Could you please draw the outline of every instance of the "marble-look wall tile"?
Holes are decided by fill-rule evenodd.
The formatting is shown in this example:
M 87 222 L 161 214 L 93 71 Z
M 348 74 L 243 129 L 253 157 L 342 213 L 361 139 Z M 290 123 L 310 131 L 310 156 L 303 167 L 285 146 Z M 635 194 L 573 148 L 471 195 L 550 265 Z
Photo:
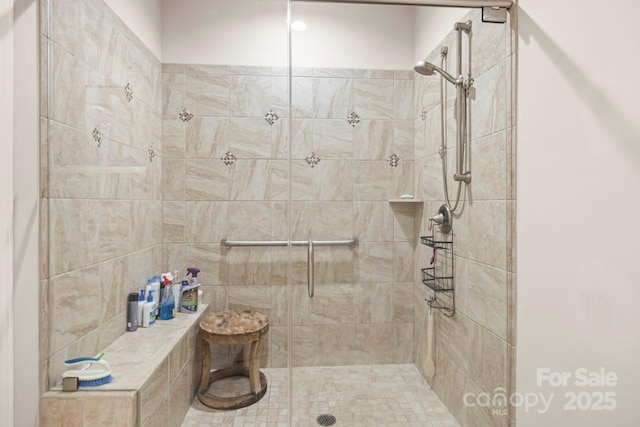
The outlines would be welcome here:
M 394 323 L 394 356 L 393 363 L 414 363 L 413 352 L 413 345 L 414 323 Z
M 359 360 L 363 364 L 386 364 L 393 363 L 394 357 L 394 344 L 392 339 L 394 332 L 394 324 L 390 323 L 379 323 L 377 324 L 356 324 L 354 334 L 355 335 L 350 347 L 349 356 L 350 360 Z
M 353 288 L 353 300 L 355 315 L 355 323 L 390 323 L 393 319 L 393 283 L 356 283 Z
M 394 120 L 393 137 L 393 147 L 392 151 L 402 159 L 407 161 L 415 159 L 415 137 L 414 128 L 415 124 L 413 120 Z
M 393 322 L 411 322 L 413 325 L 414 317 L 414 282 L 408 282 L 404 283 L 394 283 L 393 288 L 393 316 L 392 318 Z
M 169 427 L 170 417 L 169 419 L 169 414 L 173 415 L 173 414 L 176 409 L 175 404 L 170 406 L 169 403 L 169 392 L 165 392 L 162 397 L 160 401 L 155 408 L 151 414 L 144 423 L 141 427 Z M 170 408 L 173 411 L 169 411 Z
M 353 158 L 354 152 L 354 128 L 344 119 L 336 119 L 332 120 L 313 120 L 313 151 L 320 154 L 323 159 L 348 159 Z
M 187 69 L 187 65 L 185 64 L 169 63 L 162 63 L 162 72 L 165 73 L 185 73 Z
M 183 241 L 190 242 L 217 243 L 228 235 L 227 225 L 228 211 L 228 202 L 224 201 L 219 202 L 199 201 L 190 201 L 185 203 L 185 225 Z
M 394 141 L 395 137 L 394 126 L 394 122 L 389 120 L 362 120 L 354 130 L 354 146 L 353 155 L 354 159 L 363 160 L 385 160 L 394 150 Z
M 229 147 L 233 154 L 240 158 L 270 158 L 272 153 L 271 130 L 268 124 L 263 118 L 231 118 L 229 125 L 229 139 L 230 137 Z
M 185 108 L 186 96 L 186 90 L 187 76 L 183 73 L 163 73 L 162 76 L 163 83 L 162 90 L 162 113 L 165 115 L 176 115 Z
M 189 160 L 189 164 L 185 166 L 185 191 L 184 196 L 186 200 L 227 200 L 229 192 L 229 169 L 218 159 L 205 160 L 199 159 Z
M 354 69 L 354 77 L 358 79 L 394 79 L 394 70 L 386 70 L 364 69 Z
M 472 46 L 473 72 L 475 76 L 479 76 L 497 64 L 505 58 L 505 44 L 507 41 L 506 36 L 507 25 L 498 25 L 483 22 L 480 16 L 473 21 L 473 39 Z
M 268 66 L 251 66 L 233 65 L 229 67 L 229 74 L 235 75 L 233 74 L 249 76 L 255 75 L 260 76 L 270 76 L 272 72 L 272 67 Z
M 232 75 L 229 81 L 230 93 L 229 91 L 230 104 L 230 108 L 229 112 L 231 116 L 250 117 L 263 117 L 271 108 L 271 92 L 272 88 L 271 77 L 239 75 Z
M 471 147 L 471 155 L 473 180 L 468 188 L 472 195 L 473 200 L 504 200 L 506 197 L 507 175 L 507 167 L 506 132 L 499 132 L 486 137 L 472 142 Z
M 188 373 L 188 367 L 185 366 L 176 379 L 170 386 L 170 392 L 168 402 L 171 402 L 171 405 L 167 404 L 166 406 L 169 411 L 169 427 L 177 427 L 181 426 L 183 420 L 192 402 L 194 396 L 193 387 L 190 387 L 190 377 Z
M 476 96 L 471 105 L 472 110 L 471 121 L 471 138 L 476 139 L 504 129 L 506 128 L 506 69 L 502 62 L 489 70 L 484 74 L 476 79 L 474 85 L 476 92 Z
M 392 242 L 387 243 L 379 242 L 362 242 L 355 252 L 354 276 L 356 282 L 364 283 L 369 282 L 377 282 L 384 283 L 393 281 L 394 271 L 394 247 Z
M 414 272 L 415 268 L 414 263 L 414 245 L 410 242 L 396 242 L 394 244 L 394 282 L 409 282 L 414 280 Z
M 313 76 L 317 77 L 340 78 L 338 77 L 347 78 L 354 78 L 354 70 L 347 68 L 313 68 Z
M 191 112 L 195 115 L 222 116 L 228 116 L 229 112 L 229 77 L 209 74 L 187 74 L 186 81 L 186 104 Z
M 185 157 L 185 124 L 176 116 L 164 116 L 162 119 L 162 156 L 171 157 Z
M 40 400 L 40 408 L 39 412 L 40 426 L 45 427 L 79 427 L 83 426 L 82 413 L 82 401 L 78 399 L 45 397 Z
M 245 250 L 231 250 L 227 256 L 227 264 L 229 272 L 228 282 L 233 284 L 246 285 L 265 285 L 263 284 L 281 285 L 287 283 L 287 253 L 286 248 L 241 248 Z M 231 298 L 229 301 L 231 305 Z
M 471 340 L 469 359 L 469 375 L 483 390 L 490 392 L 500 387 L 507 389 L 508 385 L 506 378 L 508 368 L 507 359 L 507 343 L 486 329 L 481 327 L 476 327 L 470 338 Z
M 356 79 L 354 82 L 354 109 L 363 119 L 394 119 L 394 81 L 390 79 Z
M 502 339 L 506 339 L 507 331 L 507 275 L 506 271 L 481 264 L 472 261 L 468 261 L 468 281 L 466 284 L 466 314 L 472 319 L 481 325 L 487 328 L 497 335 Z
M 288 166 L 286 161 L 282 160 L 244 160 L 236 163 L 234 167 L 231 171 L 230 188 L 230 194 L 229 198 L 232 200 L 286 200 L 288 193 Z
M 186 68 L 186 72 L 190 74 L 207 74 L 222 75 L 226 75 L 230 74 L 230 66 L 226 65 L 206 64 L 180 64 Z
M 508 273 L 507 282 L 507 291 L 508 289 L 507 297 L 508 301 L 507 316 L 507 342 L 511 345 L 516 346 L 517 330 L 517 274 L 513 273 Z
M 202 270 L 198 276 L 200 283 L 207 285 L 217 285 L 229 283 L 229 270 L 231 266 L 225 260 L 225 255 L 219 243 L 195 243 L 184 246 L 184 257 L 180 265 L 178 261 L 174 261 L 170 264 L 186 274 L 186 268 L 196 266 Z
M 395 215 L 387 201 L 378 202 L 374 201 L 358 201 L 354 203 L 354 234 L 362 241 L 389 241 L 393 240 L 394 225 Z
M 360 161 L 354 163 L 354 200 L 385 201 L 391 198 L 393 189 L 393 172 L 391 167 L 384 161 Z
M 313 118 L 315 109 L 314 90 L 314 79 L 310 77 L 292 77 L 291 100 L 292 117 L 297 118 Z M 320 90 L 320 82 L 317 83 L 318 90 Z
M 394 83 L 394 119 L 399 120 L 409 120 L 414 118 L 413 105 L 413 80 L 396 80 Z
M 227 118 L 213 117 L 195 117 L 186 125 L 186 140 L 183 142 L 186 147 L 186 158 L 214 159 L 220 159 L 229 149 L 229 121 Z
M 314 78 L 312 81 L 312 91 L 314 103 L 314 118 L 342 118 L 346 120 L 347 116 L 353 111 L 353 79 L 339 78 Z M 294 94 L 296 88 L 294 86 Z
M 397 198 L 404 194 L 415 194 L 415 162 L 411 161 L 401 161 L 399 165 L 393 169 L 393 198 Z
M 86 307 L 101 307 L 99 266 L 93 266 L 60 276 L 55 277 L 50 280 L 49 293 L 49 305 L 50 343 L 49 354 L 55 353 L 96 328 L 100 325 L 101 310 L 86 310 Z
M 286 209 L 286 202 L 282 201 L 278 202 L 266 201 L 230 201 L 228 209 L 228 223 L 229 237 L 235 240 L 281 240 L 286 238 L 286 226 L 287 222 Z
M 140 390 L 138 395 L 139 403 L 139 413 L 138 415 L 140 424 L 144 425 L 148 418 L 152 415 L 153 411 L 161 401 L 163 396 L 169 385 L 169 358 L 166 358 L 154 372 Z
M 355 254 L 351 248 L 345 247 L 327 247 L 318 249 L 315 254 L 315 265 L 316 283 L 352 283 L 354 280 L 354 271 L 353 267 Z M 295 275 L 291 281 L 296 281 Z M 340 236 L 340 240 L 346 238 Z
M 185 199 L 185 160 L 180 158 L 164 158 L 162 164 L 162 196 L 163 200 L 168 201 L 172 200 L 177 201 Z
M 287 368 L 288 338 L 288 327 L 270 327 L 270 339 L 269 367 L 274 368 Z
M 126 278 L 126 265 L 124 257 L 120 257 L 100 264 L 98 272 L 99 276 L 100 296 L 99 313 L 100 311 L 99 323 L 104 324 L 119 313 L 123 311 L 126 296 L 124 292 L 124 285 Z
M 134 392 L 116 392 L 112 393 L 101 393 L 99 398 L 95 398 L 87 396 L 81 400 L 82 404 L 82 426 L 102 426 L 106 427 L 116 425 L 124 427 L 132 427 L 136 426 L 137 416 L 136 397 Z
M 274 76 L 269 79 L 271 87 L 270 100 L 269 104 L 261 116 L 263 116 L 269 109 L 276 113 L 280 118 L 284 118 L 288 117 L 289 103 L 289 80 L 285 72 L 285 76 Z
M 39 281 L 39 298 L 38 302 L 40 311 L 39 322 L 39 361 L 47 360 L 49 353 L 50 330 L 49 329 L 49 281 L 46 279 Z M 40 374 L 41 380 L 47 377 L 47 373 L 41 371 Z
M 170 243 L 172 242 L 181 243 L 185 241 L 185 235 L 186 213 L 185 202 L 181 201 L 176 201 L 172 202 L 163 202 L 162 215 L 163 224 L 162 225 L 163 243 Z
M 313 169 L 311 195 L 313 200 L 340 201 L 353 200 L 354 184 L 352 166 L 352 162 L 343 160 L 326 160 L 321 162 Z

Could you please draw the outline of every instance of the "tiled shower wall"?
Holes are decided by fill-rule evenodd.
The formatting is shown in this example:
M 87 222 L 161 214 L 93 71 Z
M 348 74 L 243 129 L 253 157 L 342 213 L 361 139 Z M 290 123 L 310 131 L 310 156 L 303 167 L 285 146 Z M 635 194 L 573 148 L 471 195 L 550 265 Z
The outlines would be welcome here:
M 161 123 L 161 63 L 102 1 L 51 0 L 41 2 L 41 96 L 42 161 L 41 182 L 41 329 L 42 391 L 54 386 L 64 368 L 63 361 L 73 357 L 96 354 L 126 331 L 126 297 L 129 292 L 137 291 L 149 276 L 160 271 L 162 258 Z M 116 163 L 146 167 L 141 173 L 113 173 Z M 68 166 L 86 165 L 82 170 Z M 151 162 L 149 149 L 156 155 Z
M 473 177 L 454 216 L 455 282 L 456 311 L 454 317 L 447 317 L 435 309 L 435 355 L 436 375 L 430 381 L 435 391 L 462 426 L 508 425 L 516 418 L 512 408 L 465 406 L 463 396 L 468 393 L 488 392 L 491 396 L 500 387 L 505 394 L 513 390 L 515 346 L 515 138 L 515 123 L 512 67 L 515 62 L 515 49 L 510 25 L 483 23 L 479 13 L 475 11 L 466 16 L 473 21 L 472 48 L 472 73 L 475 79 L 471 103 L 470 157 L 469 162 Z M 419 234 L 428 235 L 428 218 L 436 214 L 440 205 L 444 203 L 441 159 L 438 153 L 441 139 L 439 77 L 415 75 L 415 113 L 417 181 L 425 201 L 425 210 Z M 417 280 L 415 287 L 415 329 L 414 352 L 416 366 L 422 371 L 426 353 L 428 307 L 424 300 L 432 293 Z M 455 197 L 456 186 L 452 178 L 455 168 L 455 89 L 449 84 L 446 108 L 450 197 Z M 442 42 L 449 47 L 448 70 L 455 70 L 456 46 L 453 30 Z M 430 248 L 418 245 L 415 269 L 428 266 L 432 253 Z M 440 65 L 440 46 L 428 56 L 430 62 Z M 467 66 L 466 36 L 463 36 L 463 71 Z
M 292 103 L 291 183 L 289 188 L 287 128 L 289 124 L 286 68 L 174 64 L 163 65 L 163 256 L 165 269 L 183 269 L 190 265 L 200 266 L 205 300 L 218 309 L 241 307 L 258 309 L 270 315 L 271 328 L 263 350 L 263 365 L 283 368 L 287 362 L 287 248 L 222 248 L 219 241 L 226 237 L 239 240 L 286 240 L 289 219 L 294 240 L 346 239 L 354 235 L 362 241 L 357 248 L 316 247 L 315 298 L 307 298 L 305 247 L 292 248 L 293 362 L 295 366 L 377 363 L 404 363 L 413 361 L 413 255 L 415 248 L 413 211 L 390 205 L 387 200 L 414 191 L 413 71 L 333 69 L 294 69 Z M 230 364 L 239 349 L 219 346 L 214 361 L 219 366 Z M 286 201 L 291 190 L 291 213 Z

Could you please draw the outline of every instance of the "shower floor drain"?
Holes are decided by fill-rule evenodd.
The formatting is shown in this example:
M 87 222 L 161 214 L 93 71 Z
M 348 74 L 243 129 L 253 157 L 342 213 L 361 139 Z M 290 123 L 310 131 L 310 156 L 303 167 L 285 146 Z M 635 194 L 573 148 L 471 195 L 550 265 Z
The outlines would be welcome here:
M 333 426 L 337 421 L 336 417 L 332 415 L 328 414 L 323 414 L 319 416 L 318 416 L 316 420 L 319 425 L 322 426 Z

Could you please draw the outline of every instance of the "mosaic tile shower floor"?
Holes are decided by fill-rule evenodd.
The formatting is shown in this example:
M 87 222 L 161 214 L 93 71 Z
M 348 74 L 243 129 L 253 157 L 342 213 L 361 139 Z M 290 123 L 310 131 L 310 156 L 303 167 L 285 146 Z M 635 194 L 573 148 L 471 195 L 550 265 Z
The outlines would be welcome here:
M 413 364 L 398 365 L 377 365 L 293 368 L 293 427 L 317 427 L 316 418 L 322 414 L 333 414 L 337 419 L 336 427 L 380 426 L 385 427 L 460 427 L 436 395 Z M 196 397 L 183 422 L 182 427 L 227 426 L 233 427 L 276 426 L 287 426 L 287 369 L 262 369 L 268 380 L 268 392 L 257 404 L 237 410 L 227 411 L 213 410 L 202 405 Z M 248 379 L 228 379 L 220 386 L 213 384 L 211 391 L 222 396 L 248 392 Z

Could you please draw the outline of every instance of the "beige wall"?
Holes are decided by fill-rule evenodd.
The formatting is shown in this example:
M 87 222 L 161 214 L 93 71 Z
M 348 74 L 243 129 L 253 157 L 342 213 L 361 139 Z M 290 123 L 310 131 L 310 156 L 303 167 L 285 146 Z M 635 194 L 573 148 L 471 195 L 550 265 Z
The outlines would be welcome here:
M 519 113 L 518 138 L 520 142 L 518 233 L 519 313 L 518 336 L 518 392 L 556 394 L 548 412 L 541 414 L 534 410 L 518 409 L 518 423 L 525 427 L 542 425 L 627 426 L 638 424 L 640 413 L 638 398 L 640 383 L 637 356 L 640 352 L 639 277 L 640 229 L 638 222 L 640 171 L 640 129 L 637 104 L 640 93 L 634 75 L 640 64 L 640 55 L 634 45 L 640 36 L 640 28 L 634 24 L 640 14 L 640 3 L 628 0 L 617 2 L 615 9 L 603 8 L 595 1 L 582 2 L 580 6 L 546 0 L 521 0 L 519 14 Z M 565 393 L 615 392 L 616 410 L 564 411 Z M 612 387 L 574 387 L 575 369 L 597 371 L 601 368 L 618 375 L 617 385 Z M 537 385 L 537 371 L 540 367 L 573 374 L 567 387 L 550 387 L 547 382 Z M 551 234 L 562 237 L 558 245 L 550 238 Z M 550 215 L 549 207 L 557 207 Z
M 511 137 L 513 123 L 510 114 L 511 106 L 508 100 L 509 76 L 513 52 L 509 37 L 509 26 L 482 23 L 480 14 L 473 10 L 464 19 L 473 19 L 472 69 L 475 90 L 471 104 L 470 163 L 473 179 L 463 196 L 463 201 L 454 215 L 453 225 L 456 311 L 454 317 L 446 317 L 439 311 L 435 317 L 435 353 L 436 375 L 431 381 L 433 388 L 461 425 L 509 425 L 509 416 L 493 415 L 490 408 L 466 407 L 463 402 L 464 393 L 493 392 L 498 387 L 510 390 L 509 362 L 515 343 L 510 300 L 512 296 L 511 287 L 515 286 L 515 268 L 511 251 L 511 228 L 515 206 L 512 160 L 515 144 Z M 426 204 L 419 234 L 428 235 L 428 218 L 436 214 L 440 205 L 444 202 L 441 159 L 438 153 L 440 142 L 440 111 L 439 78 L 435 76 L 416 76 L 415 108 L 417 181 Z M 426 355 L 428 298 L 431 292 L 417 280 L 415 287 L 415 333 L 414 352 L 416 365 L 422 371 Z M 455 197 L 456 186 L 453 181 L 455 149 L 454 89 L 448 84 L 448 97 L 446 105 L 449 184 L 450 197 Z M 455 32 L 451 31 L 441 44 L 449 46 L 448 69 L 455 70 L 456 58 Z M 416 268 L 428 267 L 432 249 L 419 245 L 417 252 Z M 428 57 L 430 61 L 439 65 L 440 44 Z M 451 303 L 451 299 L 439 294 L 441 301 Z M 464 71 L 468 63 L 464 54 Z
M 163 0 L 137 0 L 133 1 L 125 0 L 105 0 L 105 2 L 115 13 L 149 49 L 158 59 L 161 59 L 162 49 L 162 16 Z
M 288 256 L 286 248 L 243 248 L 221 249 L 220 239 L 285 240 L 290 219 L 293 239 L 346 239 L 355 234 L 362 241 L 357 249 L 318 247 L 316 257 L 316 296 L 310 301 L 306 291 L 306 254 L 303 248 L 293 248 L 293 364 L 298 366 L 373 363 L 406 363 L 412 361 L 413 302 L 412 297 L 414 234 L 412 213 L 393 208 L 387 200 L 412 191 L 414 182 L 412 100 L 413 71 L 333 69 L 296 69 L 293 79 L 293 131 L 291 171 L 289 176 L 287 131 L 288 123 L 286 68 L 164 64 L 163 72 L 163 215 L 164 269 L 182 269 L 193 263 L 201 268 L 206 300 L 217 308 L 256 307 L 270 315 L 272 325 L 264 359 L 269 366 L 286 367 L 287 319 L 286 293 Z M 313 151 L 322 159 L 314 169 L 304 159 Z M 230 151 L 238 160 L 228 168 L 220 159 Z M 184 124 L 177 116 L 185 107 L 195 116 Z M 390 167 L 386 159 L 395 152 L 402 160 L 397 168 Z M 281 117 L 270 126 L 264 118 L 270 109 Z M 346 116 L 355 110 L 362 120 L 351 127 Z M 287 217 L 288 178 L 291 176 L 291 215 Z
M 287 0 L 188 0 L 168 0 L 163 3 L 163 22 L 162 61 L 168 63 L 224 64 L 260 66 L 288 66 L 287 17 Z M 413 64 L 413 43 L 414 7 L 383 6 L 381 5 L 315 4 L 295 1 L 292 5 L 292 18 L 305 21 L 308 25 L 306 32 L 293 32 L 293 60 L 295 66 L 313 67 L 406 69 Z
M 0 5 L 0 16 L 9 18 L 0 20 L 0 91 L 3 95 L 0 100 L 0 138 L 3 142 L 0 146 L 0 202 L 5 208 L 0 211 L 0 269 L 5 272 L 6 283 L 0 297 L 0 368 L 6 377 L 0 384 L 0 425 L 13 425 L 14 419 L 14 410 L 13 389 L 14 385 L 13 322 L 12 302 L 13 298 L 13 247 L 12 218 L 14 193 L 13 188 L 13 120 L 14 116 L 13 91 L 13 0 L 1 0 Z
M 46 230 L 42 241 L 41 298 L 43 304 L 41 353 L 44 391 L 59 381 L 64 360 L 75 356 L 96 354 L 125 331 L 126 297 L 129 292 L 138 291 L 148 277 L 160 271 L 162 254 L 161 243 L 162 224 L 161 181 L 161 66 L 158 60 L 103 2 L 56 0 L 50 2 L 50 27 L 42 26 L 42 33 L 43 59 L 43 94 L 48 92 L 41 106 L 42 139 L 43 179 L 41 191 L 43 212 L 41 226 Z M 147 167 L 142 174 L 116 173 L 108 168 L 117 162 Z M 94 139 L 94 130 L 100 130 L 102 141 L 99 149 Z M 86 172 L 67 168 L 77 164 L 88 165 Z M 133 93 L 130 103 L 124 93 L 128 83 Z M 151 163 L 147 151 L 154 148 L 157 157 Z M 107 171 L 94 169 L 97 164 L 107 164 Z

